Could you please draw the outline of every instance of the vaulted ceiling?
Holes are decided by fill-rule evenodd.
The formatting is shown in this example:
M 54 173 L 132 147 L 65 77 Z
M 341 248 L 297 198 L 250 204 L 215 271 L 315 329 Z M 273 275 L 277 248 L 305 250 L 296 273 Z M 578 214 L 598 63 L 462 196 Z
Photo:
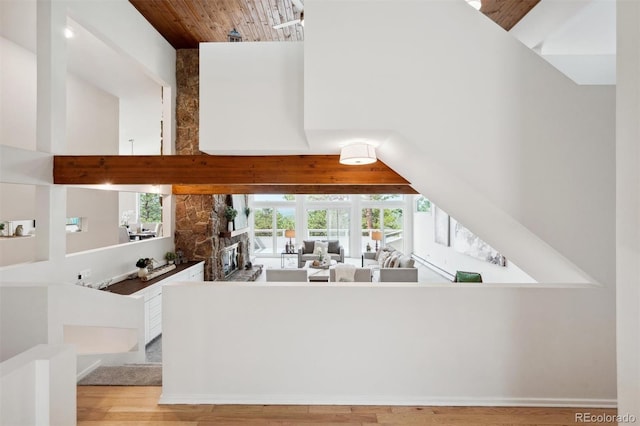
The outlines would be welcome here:
M 279 29 L 273 29 L 274 25 L 298 19 L 300 15 L 300 0 L 129 0 L 134 6 L 167 40 L 175 49 L 198 48 L 199 42 L 226 42 L 228 34 L 234 27 L 242 37 L 243 41 L 301 41 L 304 36 L 304 28 L 298 24 Z M 480 11 L 508 31 L 541 0 L 483 0 Z

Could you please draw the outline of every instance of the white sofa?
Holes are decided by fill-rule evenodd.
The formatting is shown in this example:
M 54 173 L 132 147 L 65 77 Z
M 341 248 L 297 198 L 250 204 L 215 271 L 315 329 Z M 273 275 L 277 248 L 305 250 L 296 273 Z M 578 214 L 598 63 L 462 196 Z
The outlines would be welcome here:
M 379 282 L 418 282 L 418 269 L 414 266 L 415 262 L 411 257 L 400 252 L 391 247 L 384 247 L 376 252 L 365 252 L 362 256 L 362 267 L 380 269 Z
M 314 254 L 314 250 L 315 240 L 304 240 L 302 245 L 298 248 L 298 268 L 303 268 L 307 260 L 319 260 L 319 256 Z M 322 240 L 328 243 L 328 254 L 332 260 L 334 260 L 339 263 L 344 263 L 344 248 L 340 245 L 338 240 Z

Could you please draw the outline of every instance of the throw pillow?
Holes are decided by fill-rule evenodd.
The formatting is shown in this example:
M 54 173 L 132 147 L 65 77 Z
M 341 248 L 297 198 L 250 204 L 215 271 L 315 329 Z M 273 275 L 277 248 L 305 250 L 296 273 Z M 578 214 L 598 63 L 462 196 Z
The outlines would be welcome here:
M 304 242 L 303 240 L 304 246 L 304 253 L 305 253 L 309 254 L 314 252 L 314 247 L 315 241 L 311 240 L 305 240 Z
M 392 253 L 390 264 L 389 262 L 389 267 L 391 268 L 395 268 L 399 267 L 400 262 L 400 258 L 401 256 L 394 253 L 393 255 Z
M 413 267 L 415 262 L 414 259 L 413 259 L 408 256 L 404 255 L 400 257 L 399 267 L 402 268 L 411 268 Z
M 331 253 L 335 253 L 335 254 L 339 253 L 339 247 L 340 245 L 338 240 L 329 240 L 328 243 L 328 252 Z
M 383 267 L 385 268 L 389 268 L 390 266 L 391 261 L 394 257 L 393 254 L 390 253 L 386 258 L 384 262 L 383 263 Z
M 313 251 L 314 255 L 327 254 L 328 246 L 328 242 L 319 241 L 315 241 L 314 247 Z
M 382 267 L 384 263 L 390 255 L 390 253 L 385 251 L 382 251 L 379 256 L 378 261 L 379 266 Z

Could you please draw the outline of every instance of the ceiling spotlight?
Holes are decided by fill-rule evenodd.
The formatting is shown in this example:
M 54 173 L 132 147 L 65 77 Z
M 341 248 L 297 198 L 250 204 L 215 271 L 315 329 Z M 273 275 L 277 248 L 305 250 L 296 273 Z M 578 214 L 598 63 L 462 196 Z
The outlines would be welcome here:
M 65 27 L 64 32 L 64 34 L 65 38 L 69 39 L 73 37 L 74 37 L 75 34 L 72 28 L 70 27 Z
M 356 142 L 358 143 L 353 143 L 342 148 L 339 163 L 347 165 L 362 165 L 375 163 L 377 160 L 374 147 L 368 143 L 362 142 Z

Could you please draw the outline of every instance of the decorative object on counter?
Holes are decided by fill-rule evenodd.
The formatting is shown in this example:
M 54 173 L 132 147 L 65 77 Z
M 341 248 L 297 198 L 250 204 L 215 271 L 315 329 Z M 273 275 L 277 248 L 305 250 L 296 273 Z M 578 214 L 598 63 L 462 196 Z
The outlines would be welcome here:
M 136 267 L 138 267 L 139 268 L 138 273 L 138 277 L 143 278 L 147 276 L 152 268 L 153 268 L 153 263 L 152 259 L 148 258 L 140 258 L 136 263 Z
M 176 252 L 176 259 L 175 263 L 177 264 L 181 264 L 186 262 L 186 261 L 183 257 L 183 252 L 181 249 L 177 249 Z
M 18 225 L 15 230 L 14 232 L 14 236 L 23 236 L 23 225 Z
M 141 277 L 142 282 L 143 281 L 148 281 L 158 276 L 162 275 L 171 271 L 172 270 L 176 269 L 176 265 L 174 264 L 168 264 L 170 265 L 165 265 L 148 272 L 145 276 Z
M 168 264 L 174 264 L 177 257 L 176 253 L 170 251 L 165 254 L 165 259 L 167 260 Z
M 367 243 L 366 247 L 366 251 L 369 252 L 371 252 L 371 247 L 369 243 Z
M 225 216 L 228 222 L 228 231 L 230 232 L 234 230 L 234 221 L 238 213 L 238 211 L 232 207 L 231 206 L 227 206 L 225 212 Z

